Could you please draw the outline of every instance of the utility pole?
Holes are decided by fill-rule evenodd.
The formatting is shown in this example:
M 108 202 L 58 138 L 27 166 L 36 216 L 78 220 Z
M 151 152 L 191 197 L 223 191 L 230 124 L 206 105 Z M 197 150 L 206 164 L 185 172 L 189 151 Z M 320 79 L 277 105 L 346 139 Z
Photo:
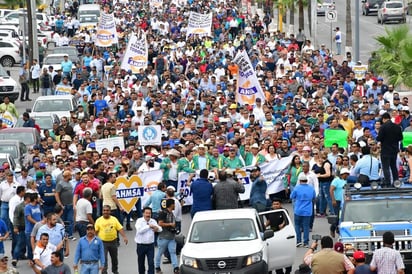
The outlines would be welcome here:
M 27 8 L 28 27 L 28 31 L 29 53 L 29 62 L 30 66 L 33 62 L 33 59 L 38 59 L 38 52 L 37 31 L 37 25 L 36 10 L 36 6 L 35 1 L 33 1 L 27 0 L 26 4 Z M 26 42 L 26 37 L 24 37 L 24 42 Z
M 279 0 L 278 5 L 278 28 L 281 33 L 283 30 L 283 7 L 282 0 Z

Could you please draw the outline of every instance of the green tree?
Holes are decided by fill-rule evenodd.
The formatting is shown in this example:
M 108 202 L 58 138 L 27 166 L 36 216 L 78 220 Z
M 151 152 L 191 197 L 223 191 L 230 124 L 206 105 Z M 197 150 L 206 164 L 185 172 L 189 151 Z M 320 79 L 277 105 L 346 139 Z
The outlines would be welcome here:
M 412 88 L 412 75 L 411 71 L 412 63 L 412 36 L 409 32 L 409 25 L 403 25 L 392 29 L 386 29 L 385 34 L 377 37 L 374 39 L 378 42 L 379 48 L 375 51 L 375 55 L 370 64 L 372 70 L 379 74 L 384 76 L 388 79 L 388 83 L 397 86 Z

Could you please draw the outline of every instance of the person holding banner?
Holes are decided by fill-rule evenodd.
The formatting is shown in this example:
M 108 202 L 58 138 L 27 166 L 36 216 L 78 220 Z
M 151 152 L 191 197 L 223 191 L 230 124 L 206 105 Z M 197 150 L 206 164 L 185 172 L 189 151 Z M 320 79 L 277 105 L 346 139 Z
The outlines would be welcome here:
M 19 118 L 19 115 L 16 107 L 12 102 L 11 104 L 10 99 L 8 95 L 5 95 L 3 98 L 3 102 L 4 103 L 0 104 L 0 113 L 2 114 L 6 112 L 8 112 L 13 116 L 16 118 Z

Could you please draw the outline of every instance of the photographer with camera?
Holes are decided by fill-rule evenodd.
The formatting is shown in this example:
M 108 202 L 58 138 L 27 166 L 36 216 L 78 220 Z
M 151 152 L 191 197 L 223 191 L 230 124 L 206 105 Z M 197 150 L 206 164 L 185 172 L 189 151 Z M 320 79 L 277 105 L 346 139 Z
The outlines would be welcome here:
M 162 273 L 160 268 L 161 258 L 167 248 L 169 250 L 171 262 L 175 273 L 179 273 L 178 261 L 176 254 L 176 245 L 175 236 L 177 231 L 175 217 L 173 211 L 175 208 L 175 199 L 166 199 L 165 203 L 167 207 L 159 213 L 158 220 L 158 224 L 162 227 L 162 231 L 159 233 L 158 242 L 158 253 L 156 254 L 155 263 L 156 273 Z
M 347 256 L 334 250 L 333 245 L 333 239 L 329 236 L 312 235 L 312 238 L 314 241 L 304 256 L 304 263 L 311 267 L 313 274 L 341 274 L 345 272 L 345 270 L 347 274 L 354 274 L 355 269 L 353 264 Z M 318 245 L 318 240 L 320 240 L 321 247 L 321 251 L 314 253 Z
M 242 181 L 238 180 L 232 169 L 225 169 L 227 170 L 222 170 L 218 172 L 218 176 L 219 180 L 218 182 L 214 187 L 213 200 L 215 209 L 234 209 L 238 208 L 239 193 L 245 193 L 245 188 Z

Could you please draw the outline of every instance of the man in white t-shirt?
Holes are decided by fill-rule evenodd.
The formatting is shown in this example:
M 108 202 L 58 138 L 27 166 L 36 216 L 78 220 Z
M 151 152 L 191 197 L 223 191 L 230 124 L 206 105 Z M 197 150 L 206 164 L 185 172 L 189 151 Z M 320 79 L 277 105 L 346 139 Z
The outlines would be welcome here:
M 36 246 L 33 252 L 33 258 L 35 265 L 37 269 L 42 270 L 46 268 L 47 266 L 51 265 L 51 253 L 55 251 L 56 251 L 56 246 L 50 243 L 49 242 L 49 236 L 47 233 L 43 233 L 42 235 L 41 233 L 40 239 L 36 244 Z
M 80 237 L 82 237 L 86 235 L 87 226 L 89 223 L 94 224 L 94 221 L 92 217 L 93 210 L 91 202 L 93 191 L 91 188 L 87 187 L 83 189 L 83 197 L 78 200 L 76 204 L 76 208 L 75 225 L 76 228 L 79 233 Z

